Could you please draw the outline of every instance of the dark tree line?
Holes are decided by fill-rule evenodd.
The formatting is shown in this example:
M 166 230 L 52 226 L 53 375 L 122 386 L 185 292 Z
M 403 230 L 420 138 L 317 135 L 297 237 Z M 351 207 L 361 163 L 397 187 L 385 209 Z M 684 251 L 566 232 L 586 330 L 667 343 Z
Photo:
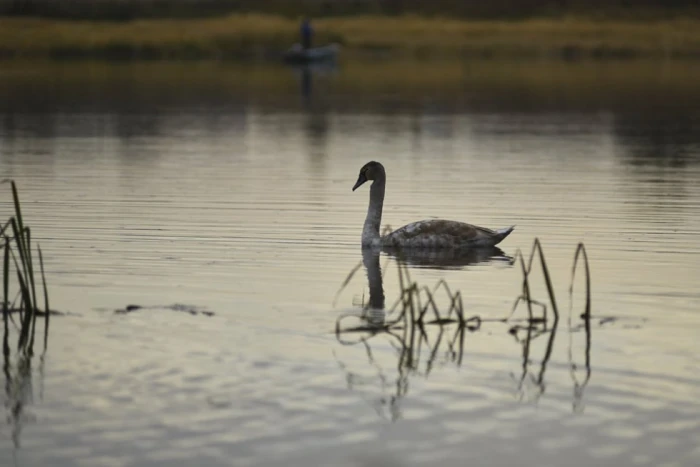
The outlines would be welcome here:
M 700 16 L 700 2 L 696 0 L 0 0 L 0 14 L 12 15 L 123 20 L 152 17 L 184 17 L 207 16 L 236 12 L 276 13 L 295 17 L 304 14 L 316 16 L 364 14 L 416 14 L 471 18 L 524 18 L 538 16 L 556 16 L 564 14 L 578 13 L 595 16 L 630 17 L 648 17 L 688 15 Z

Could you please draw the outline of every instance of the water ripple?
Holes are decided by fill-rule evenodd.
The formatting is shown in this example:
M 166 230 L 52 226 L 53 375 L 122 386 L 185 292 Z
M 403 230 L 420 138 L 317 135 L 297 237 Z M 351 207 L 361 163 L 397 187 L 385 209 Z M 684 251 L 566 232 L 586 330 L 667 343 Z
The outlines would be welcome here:
M 649 123 L 611 112 L 477 112 L 444 115 L 320 113 L 320 135 L 304 128 L 304 111 L 269 112 L 252 105 L 221 116 L 220 127 L 203 112 L 150 112 L 130 115 L 68 113 L 53 117 L 49 134 L 42 114 L 14 113 L 15 131 L 2 127 L 2 174 L 18 181 L 24 214 L 44 252 L 53 307 L 75 313 L 52 321 L 50 348 L 42 370 L 31 374 L 43 394 L 26 403 L 23 419 L 6 410 L 9 422 L 0 429 L 0 456 L 31 465 L 417 465 L 478 463 L 541 465 L 660 465 L 670 460 L 685 466 L 700 463 L 700 385 L 697 350 L 700 210 L 698 134 L 663 121 Z M 542 363 L 546 336 L 534 341 L 528 360 L 506 326 L 492 323 L 467 337 L 462 366 L 440 353 L 427 375 L 425 359 L 411 375 L 398 365 L 396 348 L 389 341 L 372 340 L 371 360 L 364 346 L 340 346 L 332 335 L 338 310 L 351 310 L 368 295 L 367 273 L 360 269 L 340 296 L 334 311 L 331 304 L 349 273 L 361 260 L 359 241 L 368 198 L 367 190 L 350 191 L 360 167 L 371 158 L 381 160 L 389 170 L 384 222 L 395 227 L 434 215 L 498 228 L 516 223 L 516 231 L 501 245 L 507 254 L 530 250 L 534 236 L 542 240 L 558 296 L 564 302 L 576 243 L 585 241 L 593 273 L 592 377 L 584 388 L 572 378 L 567 332 L 560 330 L 542 384 L 530 377 Z M 429 286 L 444 278 L 461 293 L 468 312 L 496 320 L 507 315 L 522 285 L 518 269 L 487 264 L 455 270 L 412 268 L 412 278 Z M 382 256 L 385 294 L 393 301 L 400 293 L 395 266 Z M 210 317 L 177 313 L 162 304 L 189 303 L 216 312 Z M 664 156 L 663 141 L 687 141 L 675 156 Z M 574 361 L 581 361 L 581 332 L 572 336 Z M 138 313 L 113 313 L 129 304 L 144 306 Z M 532 289 L 542 298 L 544 286 L 539 279 Z M 12 205 L 6 195 L 0 203 L 8 213 Z

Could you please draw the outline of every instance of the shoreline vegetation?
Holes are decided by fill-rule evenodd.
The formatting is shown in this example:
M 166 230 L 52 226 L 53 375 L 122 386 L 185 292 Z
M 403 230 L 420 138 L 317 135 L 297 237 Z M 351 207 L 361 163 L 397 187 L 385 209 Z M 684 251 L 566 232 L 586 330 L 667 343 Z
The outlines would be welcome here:
M 409 15 L 364 15 L 314 18 L 315 33 L 314 44 L 339 43 L 342 48 L 341 57 L 365 56 L 417 58 L 498 58 L 609 59 L 633 58 L 700 59 L 700 17 L 691 15 L 651 19 L 630 18 L 608 19 L 568 16 L 510 20 L 444 18 Z M 297 19 L 279 15 L 234 13 L 226 16 L 201 18 L 152 18 L 121 21 L 82 20 L 17 16 L 0 17 L 0 59 L 174 60 L 276 60 L 293 44 L 299 41 Z

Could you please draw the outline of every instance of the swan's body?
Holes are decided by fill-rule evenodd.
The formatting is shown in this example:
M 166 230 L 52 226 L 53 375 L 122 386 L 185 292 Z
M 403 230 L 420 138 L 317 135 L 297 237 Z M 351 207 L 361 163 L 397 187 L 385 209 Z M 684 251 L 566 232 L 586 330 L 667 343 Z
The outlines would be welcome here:
M 369 180 L 373 180 L 370 190 L 370 200 L 367 214 L 362 233 L 362 246 L 401 248 L 434 248 L 457 249 L 476 247 L 489 247 L 498 244 L 513 231 L 514 226 L 496 230 L 489 229 L 461 222 L 438 219 L 424 220 L 408 224 L 384 236 L 379 235 L 386 184 L 386 175 L 384 167 L 380 163 L 372 161 L 363 166 L 361 170 L 353 191 Z

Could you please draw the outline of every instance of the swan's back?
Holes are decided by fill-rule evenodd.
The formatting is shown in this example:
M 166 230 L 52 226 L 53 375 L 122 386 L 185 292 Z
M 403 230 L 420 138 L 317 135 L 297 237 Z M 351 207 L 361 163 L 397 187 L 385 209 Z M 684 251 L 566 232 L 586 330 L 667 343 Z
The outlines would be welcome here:
M 408 224 L 386 235 L 381 239 L 384 246 L 399 248 L 456 248 L 490 246 L 498 244 L 512 232 L 514 227 L 494 230 L 461 222 L 437 219 L 429 219 Z

